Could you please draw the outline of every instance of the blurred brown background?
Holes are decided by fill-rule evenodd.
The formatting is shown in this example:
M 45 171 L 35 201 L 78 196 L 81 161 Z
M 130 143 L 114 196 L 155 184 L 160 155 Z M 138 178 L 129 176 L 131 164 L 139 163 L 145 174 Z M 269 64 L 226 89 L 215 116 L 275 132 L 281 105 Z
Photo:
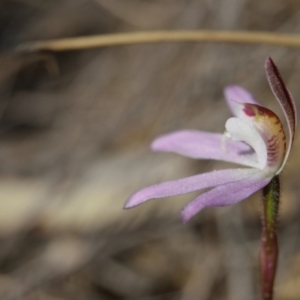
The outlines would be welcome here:
M 130 211 L 123 211 L 122 207 L 127 197 L 138 188 L 157 182 L 229 166 L 223 162 L 197 161 L 171 154 L 151 153 L 148 147 L 152 139 L 159 134 L 186 128 L 223 132 L 225 120 L 231 115 L 223 100 L 222 89 L 229 84 L 239 84 L 250 90 L 263 104 L 276 111 L 280 111 L 265 79 L 263 63 L 267 56 L 272 56 L 282 73 L 299 106 L 300 86 L 300 49 L 272 46 L 201 43 L 173 43 L 149 45 L 137 45 L 55 53 L 17 53 L 13 50 L 22 43 L 35 40 L 143 30 L 172 29 L 202 29 L 255 30 L 278 32 L 298 33 L 300 29 L 300 3 L 295 0 L 264 1 L 232 0 L 13 0 L 0 2 L 0 253 L 0 298 L 6 300 L 18 299 L 67 300 L 125 299 L 148 300 L 173 299 L 250 300 L 259 298 L 258 253 L 260 235 L 259 206 L 259 194 L 234 207 L 205 210 L 185 226 L 180 221 L 180 208 L 195 195 L 153 201 Z M 275 299 L 300 300 L 300 274 L 299 179 L 298 141 L 283 176 L 282 204 L 279 233 L 281 249 Z

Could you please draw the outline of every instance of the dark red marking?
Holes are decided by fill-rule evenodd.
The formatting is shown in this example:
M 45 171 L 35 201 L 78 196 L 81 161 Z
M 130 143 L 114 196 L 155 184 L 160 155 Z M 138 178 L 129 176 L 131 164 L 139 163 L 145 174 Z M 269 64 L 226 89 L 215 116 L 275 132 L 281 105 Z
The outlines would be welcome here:
M 251 117 L 255 116 L 254 106 L 257 106 L 253 104 L 247 104 L 247 102 L 244 106 L 244 110 L 243 108 L 244 113 L 248 116 Z

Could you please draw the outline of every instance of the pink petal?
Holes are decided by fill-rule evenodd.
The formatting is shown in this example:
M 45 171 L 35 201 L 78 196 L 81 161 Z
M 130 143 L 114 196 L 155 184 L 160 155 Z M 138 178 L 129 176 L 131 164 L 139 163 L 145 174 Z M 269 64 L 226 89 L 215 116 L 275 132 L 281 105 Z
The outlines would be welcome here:
M 131 208 L 151 199 L 158 198 L 173 196 L 192 192 L 203 189 L 212 187 L 234 181 L 246 178 L 252 176 L 258 172 L 257 169 L 245 169 L 229 169 L 214 171 L 207 173 L 197 175 L 176 180 L 162 183 L 155 185 L 147 187 L 133 194 L 127 201 L 124 207 L 127 208 Z
M 228 105 L 233 115 L 236 116 L 236 104 L 239 103 L 246 103 L 255 104 L 259 105 L 259 104 L 249 92 L 241 87 L 236 85 L 232 85 L 227 87 L 224 89 L 224 95 Z
M 290 153 L 291 148 L 293 144 L 295 134 L 295 130 L 297 125 L 297 117 L 296 106 L 293 98 L 286 87 L 284 82 L 280 74 L 278 69 L 272 59 L 268 57 L 265 63 L 265 69 L 268 81 L 272 91 L 280 105 L 284 113 L 287 122 L 289 134 L 289 141 L 287 150 L 285 156 L 284 160 L 281 167 L 278 172 L 279 173 L 283 168 L 287 160 Z
M 258 164 L 256 155 L 250 147 L 244 143 L 240 142 L 235 142 L 228 140 L 225 143 L 223 134 L 215 133 L 211 133 L 199 131 L 187 130 L 183 130 L 160 136 L 150 145 L 153 151 L 172 152 L 177 153 L 189 157 L 199 159 L 209 159 L 226 161 L 252 167 L 257 167 Z
M 182 217 L 184 222 L 186 222 L 199 212 L 205 207 L 212 206 L 224 206 L 236 204 L 238 202 L 243 200 L 251 195 L 265 186 L 270 182 L 271 178 L 267 178 L 262 172 L 254 174 L 250 177 L 219 186 L 199 196 L 191 202 L 185 206 L 182 212 Z

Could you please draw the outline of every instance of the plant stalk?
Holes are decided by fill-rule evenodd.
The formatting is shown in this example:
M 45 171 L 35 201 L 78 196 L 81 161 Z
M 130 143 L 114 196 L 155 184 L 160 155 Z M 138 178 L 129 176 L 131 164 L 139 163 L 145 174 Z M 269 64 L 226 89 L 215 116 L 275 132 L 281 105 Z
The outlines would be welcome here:
M 279 177 L 275 176 L 267 186 L 263 190 L 262 220 L 262 234 L 261 238 L 260 259 L 261 282 L 262 284 L 262 300 L 272 300 L 273 298 L 274 283 L 276 275 L 277 268 L 278 252 L 277 229 L 278 217 L 278 213 L 280 197 L 280 186 Z

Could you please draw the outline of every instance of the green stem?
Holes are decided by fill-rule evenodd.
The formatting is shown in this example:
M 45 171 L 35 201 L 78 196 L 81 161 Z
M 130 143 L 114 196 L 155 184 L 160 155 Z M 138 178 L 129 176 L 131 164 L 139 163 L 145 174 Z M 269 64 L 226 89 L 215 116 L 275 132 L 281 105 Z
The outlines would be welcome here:
M 260 263 L 262 286 L 262 300 L 273 300 L 273 290 L 274 282 L 276 274 L 277 267 L 278 251 L 278 246 L 276 229 L 278 220 L 278 212 L 280 196 L 280 188 L 279 177 L 275 176 L 267 186 L 263 190 L 263 200 L 262 223 L 262 235 L 261 240 L 260 259 Z

